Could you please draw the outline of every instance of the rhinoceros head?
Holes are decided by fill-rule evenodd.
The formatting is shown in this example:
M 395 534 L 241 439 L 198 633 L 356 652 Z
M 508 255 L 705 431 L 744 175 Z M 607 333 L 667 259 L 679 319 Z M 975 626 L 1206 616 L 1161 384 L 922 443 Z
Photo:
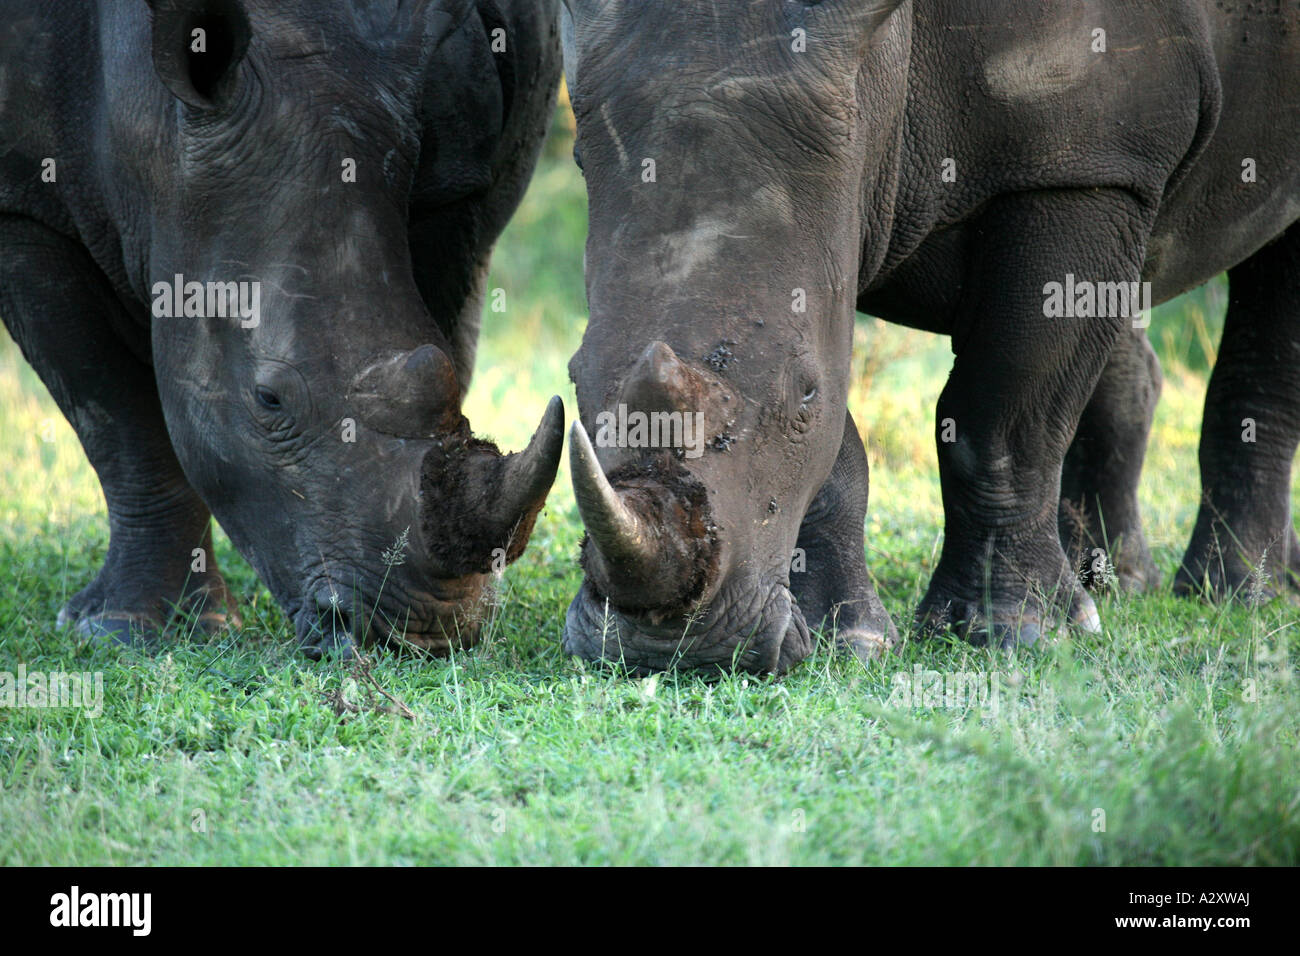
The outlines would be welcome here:
M 889 98 L 867 64 L 895 39 L 888 22 L 898 3 L 773 1 L 727 4 L 568 0 L 563 27 L 568 72 L 590 202 L 587 281 L 591 320 L 571 366 L 581 413 L 570 440 L 573 483 L 587 533 L 582 559 L 587 578 L 567 614 L 564 642 L 570 653 L 651 669 L 680 665 L 782 671 L 810 649 L 809 630 L 790 591 L 791 564 L 801 523 L 835 463 L 844 435 L 854 306 L 865 222 L 861 196 L 882 148 L 874 106 Z M 654 426 L 654 415 L 682 415 L 702 429 L 703 442 L 689 448 Z
M 108 35 L 112 125 L 104 139 L 118 172 L 118 201 L 135 225 L 125 267 L 152 307 L 152 355 L 169 431 L 187 476 L 294 621 L 305 648 L 342 637 L 390 638 L 438 650 L 474 640 L 488 575 L 520 554 L 553 480 L 563 437 L 563 408 L 553 400 L 527 449 L 508 457 L 473 435 L 460 409 L 469 379 L 490 249 L 522 194 L 540 145 L 558 72 L 550 5 L 438 0 L 320 3 L 297 0 L 149 0 L 130 35 Z

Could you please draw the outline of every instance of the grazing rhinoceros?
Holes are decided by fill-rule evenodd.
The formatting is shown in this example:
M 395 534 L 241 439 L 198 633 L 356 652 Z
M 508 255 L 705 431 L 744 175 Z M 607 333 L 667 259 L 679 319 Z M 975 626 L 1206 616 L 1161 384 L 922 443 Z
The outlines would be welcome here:
M 544 136 L 560 71 L 557 4 L 546 0 L 115 0 L 108 2 L 0 0 L 0 314 L 74 428 L 103 485 L 112 533 L 104 567 L 60 614 L 84 633 L 126 640 L 158 632 L 177 605 L 217 625 L 234 607 L 211 553 L 210 515 L 214 515 L 286 611 L 310 655 L 356 634 L 404 641 L 436 652 L 474 640 L 480 598 L 493 567 L 520 554 L 554 477 L 563 438 L 563 409 L 555 399 L 527 451 L 508 456 L 473 436 L 460 408 L 470 377 L 490 250 L 525 189 Z
M 1096 629 L 1098 613 L 1067 558 L 1059 532 L 1081 511 L 1080 541 L 1109 540 L 1121 574 L 1137 586 L 1153 577 L 1134 494 L 1161 375 L 1141 328 L 1141 312 L 1231 268 L 1232 304 L 1207 404 L 1201 455 L 1204 502 L 1177 587 L 1228 594 L 1262 561 L 1275 587 L 1296 586 L 1300 551 L 1289 513 L 1289 471 L 1300 433 L 1300 227 L 1300 8 L 1290 3 L 908 0 L 739 0 L 684 5 L 663 0 L 568 0 L 563 32 L 590 204 L 587 276 L 591 321 L 571 367 L 582 415 L 570 438 L 574 486 L 587 531 L 584 584 L 568 613 L 563 644 L 571 653 L 651 669 L 675 663 L 782 672 L 810 651 L 809 626 L 836 614 L 840 641 L 869 653 L 895 635 L 865 572 L 863 538 L 868 462 L 846 407 L 854 308 L 951 337 L 956 361 L 935 415 L 947 535 L 919 614 L 923 622 L 1006 643 L 1030 643 L 1062 618 Z M 704 452 L 693 458 L 613 427 L 613 415 L 702 415 Z M 807 569 L 790 575 L 793 552 Z

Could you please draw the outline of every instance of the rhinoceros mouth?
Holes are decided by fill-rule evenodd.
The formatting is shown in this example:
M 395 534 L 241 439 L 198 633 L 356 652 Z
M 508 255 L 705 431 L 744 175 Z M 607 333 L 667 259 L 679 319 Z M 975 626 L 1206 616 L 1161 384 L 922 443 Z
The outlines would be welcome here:
M 357 588 L 343 589 L 328 582 L 317 584 L 292 616 L 300 650 L 314 660 L 332 651 L 347 652 L 356 647 L 379 647 L 412 650 L 444 657 L 453 649 L 468 649 L 477 643 L 483 623 L 491 610 L 489 576 L 476 574 L 450 580 L 425 582 L 420 589 L 398 587 L 390 581 L 368 593 L 379 594 L 378 599 L 368 597 L 367 591 Z
M 737 670 L 757 674 L 783 674 L 810 653 L 813 641 L 804 617 L 787 586 L 778 582 L 765 588 L 754 583 L 724 588 L 710 604 L 692 615 L 662 619 L 643 614 L 618 610 L 586 580 L 566 613 L 563 638 L 564 651 L 585 660 L 620 665 L 636 676 L 671 669 L 695 669 L 709 671 Z

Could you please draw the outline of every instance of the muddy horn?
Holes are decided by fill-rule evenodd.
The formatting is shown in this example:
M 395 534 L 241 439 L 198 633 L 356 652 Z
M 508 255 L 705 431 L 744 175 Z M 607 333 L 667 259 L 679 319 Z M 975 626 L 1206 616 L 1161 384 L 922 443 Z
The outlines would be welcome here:
M 656 562 L 655 547 L 640 518 L 627 506 L 605 476 L 585 429 L 580 421 L 574 421 L 570 436 L 570 466 L 576 501 L 590 540 L 604 558 L 630 570 L 651 570 Z
M 514 561 L 523 551 L 555 477 L 563 445 L 564 415 L 563 402 L 554 396 L 526 450 L 503 456 L 493 444 L 474 439 L 466 430 L 456 438 L 439 441 L 424 457 L 421 481 L 421 513 L 425 540 L 429 542 L 433 557 L 447 574 L 484 573 L 501 568 L 498 559 L 503 549 L 506 562 Z
M 570 467 L 575 496 L 589 539 L 584 554 L 584 566 L 603 592 L 625 609 L 684 607 L 697 597 L 711 565 L 711 541 L 695 515 L 700 509 L 650 487 L 623 492 L 614 488 L 602 470 L 584 426 L 577 420 L 570 431 Z M 637 508 L 629 504 L 635 497 Z

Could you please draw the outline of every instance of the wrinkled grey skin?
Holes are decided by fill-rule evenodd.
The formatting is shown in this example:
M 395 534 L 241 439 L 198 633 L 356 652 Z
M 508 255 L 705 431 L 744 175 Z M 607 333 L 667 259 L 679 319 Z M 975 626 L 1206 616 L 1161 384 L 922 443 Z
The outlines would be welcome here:
M 111 529 L 109 552 L 97 579 L 70 599 L 60 618 L 86 633 L 130 642 L 156 635 L 178 607 L 220 627 L 235 606 L 211 554 L 210 517 L 215 516 L 285 610 L 310 655 L 360 636 L 380 642 L 394 638 L 436 652 L 474 641 L 489 573 L 521 552 L 553 477 L 563 437 L 562 409 L 555 400 L 528 451 L 508 458 L 472 436 L 459 408 L 469 383 L 489 252 L 522 195 L 540 149 L 560 72 L 557 5 L 543 0 L 388 0 L 323 3 L 289 0 L 125 0 L 98 3 L 2 1 L 0 24 L 0 314 L 77 432 L 104 488 Z M 189 281 L 260 281 L 260 322 L 252 328 L 229 318 L 154 318 L 155 284 L 180 273 Z M 41 181 L 45 157 L 56 160 L 56 182 Z M 206 51 L 193 50 L 194 28 L 205 29 Z M 355 182 L 344 181 L 344 160 L 355 161 Z M 496 30 L 504 31 L 505 52 L 491 47 Z
M 1153 353 L 1130 317 L 1045 318 L 1046 283 L 1149 281 L 1160 303 L 1231 269 L 1231 307 L 1207 402 L 1200 460 L 1205 498 L 1176 587 L 1220 597 L 1240 590 L 1261 563 L 1273 589 L 1296 588 L 1300 553 L 1289 510 L 1290 467 L 1300 435 L 1300 212 L 1300 12 L 1294 5 L 1060 0 L 1021 4 L 948 0 L 767 0 L 684 5 L 622 0 L 566 0 L 566 57 L 590 202 L 587 280 L 592 320 L 570 367 L 582 414 L 571 441 L 575 488 L 589 535 L 582 552 L 586 579 L 568 614 L 563 644 L 571 653 L 652 669 L 674 664 L 783 671 L 810 651 L 808 625 L 833 620 L 841 642 L 866 657 L 895 638 L 862 563 L 868 463 L 845 408 L 854 308 L 951 337 L 956 361 L 935 415 L 947 534 L 918 619 L 981 640 L 1028 644 L 1063 618 L 1095 630 L 1099 619 L 1066 548 L 1093 567 L 1099 548 L 1131 588 L 1156 583 L 1134 494 L 1161 378 Z M 655 450 L 589 447 L 597 414 L 619 405 L 705 409 L 716 442 L 696 461 Z M 790 574 L 790 554 L 803 548 L 807 570 Z M 1255 160 L 1258 182 L 1243 183 L 1243 159 Z M 1257 442 L 1242 443 L 1245 418 L 1257 422 Z M 655 160 L 657 182 L 643 181 L 644 158 Z M 794 30 L 806 31 L 806 52 L 793 52 Z M 1106 52 L 1093 52 L 1096 28 L 1106 30 Z M 807 292 L 807 312 L 792 309 L 796 289 Z

